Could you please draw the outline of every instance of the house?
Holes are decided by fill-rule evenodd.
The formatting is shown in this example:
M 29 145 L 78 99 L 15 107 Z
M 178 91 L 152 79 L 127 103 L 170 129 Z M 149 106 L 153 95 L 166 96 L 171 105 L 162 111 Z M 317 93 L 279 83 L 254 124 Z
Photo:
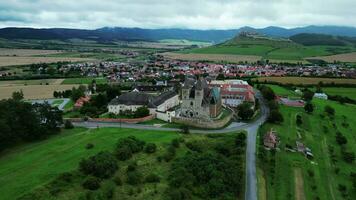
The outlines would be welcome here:
M 316 98 L 323 99 L 327 100 L 328 98 L 328 96 L 324 93 L 315 93 L 314 96 Z
M 123 94 L 112 100 L 108 105 L 108 112 L 110 113 L 119 114 L 125 111 L 130 111 L 134 112 L 140 107 L 146 106 L 149 110 L 151 115 L 156 115 L 157 118 L 166 121 L 171 121 L 171 117 L 175 115 L 173 108 L 179 105 L 179 99 L 178 94 L 173 91 L 168 91 L 164 92 L 157 96 L 152 95 L 136 90 Z
M 249 85 L 246 81 L 238 80 L 232 80 L 218 81 L 214 80 L 216 81 L 210 81 L 209 84 L 210 87 L 216 87 L 220 88 L 222 100 L 223 104 L 224 104 L 231 107 L 236 107 L 243 102 L 251 102 L 254 106 L 255 100 L 253 87 Z
M 215 118 L 219 116 L 222 110 L 222 104 L 220 90 L 218 87 L 209 88 L 205 78 L 199 78 L 197 81 L 193 78 L 189 78 L 187 77 L 182 88 L 182 102 L 179 115 L 181 116 L 179 117 L 192 118 L 206 120 L 210 120 L 211 118 Z
M 279 138 L 278 140 L 277 133 L 275 131 L 271 130 L 264 135 L 264 140 L 263 140 L 265 148 L 272 149 L 273 149 L 277 148 L 278 142 L 279 144 Z
M 80 108 L 86 103 L 90 101 L 90 96 L 84 96 L 86 97 L 81 97 L 75 102 L 74 107 L 75 109 L 79 109 Z

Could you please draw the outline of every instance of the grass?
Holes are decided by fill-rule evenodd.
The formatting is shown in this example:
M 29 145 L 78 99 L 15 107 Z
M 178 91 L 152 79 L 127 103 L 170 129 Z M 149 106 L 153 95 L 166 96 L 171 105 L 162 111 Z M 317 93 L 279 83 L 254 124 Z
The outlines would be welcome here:
M 355 164 L 351 164 L 347 163 L 342 159 L 339 146 L 335 140 L 336 131 L 339 130 L 347 138 L 348 143 L 345 147 L 348 151 L 355 152 L 356 148 L 355 144 L 356 140 L 354 133 L 356 129 L 356 119 L 354 116 L 356 109 L 356 105 L 342 105 L 333 101 L 314 99 L 315 110 L 313 114 L 306 114 L 303 108 L 297 108 L 284 106 L 280 105 L 280 109 L 284 117 L 284 123 L 277 125 L 268 123 L 262 126 L 260 130 L 260 138 L 265 133 L 272 128 L 277 131 L 281 141 L 279 146 L 281 150 L 276 152 L 275 159 L 274 175 L 273 176 L 270 168 L 271 164 L 259 162 L 259 168 L 263 170 L 266 183 L 267 199 L 292 199 L 296 197 L 295 184 L 294 176 L 291 176 L 296 168 L 300 168 L 302 173 L 304 188 L 305 199 L 314 199 L 318 197 L 326 200 L 343 199 L 341 194 L 337 189 L 339 184 L 345 185 L 348 189 L 349 199 L 355 199 L 356 193 L 352 190 L 352 186 L 349 175 L 355 168 Z M 312 150 L 314 157 L 313 161 L 308 160 L 300 153 L 285 152 L 284 148 L 286 144 L 295 146 L 295 142 L 298 138 L 298 132 L 301 137 L 301 141 Z M 336 113 L 335 119 L 329 119 L 329 117 L 325 116 L 323 110 L 325 105 L 330 105 L 335 109 Z M 333 146 L 337 161 L 336 163 L 331 162 L 329 148 Z M 300 113 L 303 122 L 301 126 L 296 126 L 296 115 Z M 309 175 L 308 170 L 313 171 L 313 176 Z M 273 158 L 270 152 L 268 158 Z M 342 126 L 346 122 L 349 126 Z M 336 168 L 341 171 L 336 173 Z M 264 180 L 260 178 L 259 181 Z
M 356 100 L 356 88 L 349 88 L 333 87 L 325 87 L 321 89 L 326 93 L 329 95 L 338 95 L 351 98 L 352 99 Z
M 3 153 L 0 159 L 0 191 L 3 199 L 14 199 L 48 182 L 62 172 L 70 171 L 76 169 L 80 160 L 96 153 L 102 150 L 112 150 L 117 139 L 133 135 L 142 140 L 149 142 L 161 143 L 170 142 L 173 138 L 177 138 L 179 135 L 171 132 L 151 131 L 146 131 L 130 129 L 104 128 L 89 130 L 82 128 L 78 128 L 71 130 L 66 130 L 62 133 L 47 140 L 20 146 Z M 85 144 L 92 143 L 96 146 L 89 150 L 85 150 Z
M 124 56 L 119 54 L 109 53 L 97 53 L 92 52 L 88 53 L 74 52 L 67 52 L 63 53 L 59 53 L 47 55 L 45 56 L 50 57 L 56 57 L 61 58 L 59 57 L 76 58 L 82 58 L 99 60 L 108 61 L 118 61 L 126 57 Z
M 86 77 L 84 78 L 68 78 L 63 81 L 62 84 L 91 84 L 93 80 L 95 80 L 97 84 L 103 84 L 107 83 L 107 79 L 105 78 L 92 78 Z
M 51 105 L 51 106 L 56 107 L 57 107 L 63 103 L 65 101 L 61 99 L 56 99 L 58 100 L 54 100 Z
M 75 102 L 74 101 L 70 99 L 66 105 L 64 107 L 64 111 L 68 111 L 73 109 Z
M 331 84 L 334 83 L 335 85 L 340 84 L 356 84 L 356 79 L 333 78 L 326 78 L 308 77 L 261 77 L 257 78 L 254 78 L 253 81 L 259 80 L 259 83 L 276 83 L 287 84 L 306 85 L 316 85 L 320 82 L 327 84 Z
M 293 98 L 300 97 L 300 95 L 299 95 L 293 91 L 277 85 L 268 84 L 264 84 L 267 86 L 271 88 L 277 95 L 285 97 Z

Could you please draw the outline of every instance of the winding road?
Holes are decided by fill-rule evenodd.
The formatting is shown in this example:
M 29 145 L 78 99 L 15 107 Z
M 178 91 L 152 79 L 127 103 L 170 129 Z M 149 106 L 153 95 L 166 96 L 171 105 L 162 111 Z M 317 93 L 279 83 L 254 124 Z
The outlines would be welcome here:
M 256 98 L 259 99 L 261 112 L 257 119 L 250 123 L 243 123 L 233 122 L 227 127 L 223 129 L 215 130 L 198 130 L 194 129 L 190 130 L 191 133 L 204 134 L 217 134 L 233 132 L 244 130 L 248 132 L 247 136 L 246 159 L 246 181 L 245 196 L 245 200 L 257 200 L 257 186 L 256 163 L 256 139 L 259 126 L 261 125 L 266 121 L 269 111 L 263 98 L 260 92 L 256 91 Z M 73 122 L 73 125 L 79 127 L 93 128 L 102 127 L 117 127 L 138 129 L 147 130 L 173 131 L 179 131 L 182 129 L 176 128 L 172 128 L 158 127 L 151 125 L 136 124 L 122 123 L 94 122 Z

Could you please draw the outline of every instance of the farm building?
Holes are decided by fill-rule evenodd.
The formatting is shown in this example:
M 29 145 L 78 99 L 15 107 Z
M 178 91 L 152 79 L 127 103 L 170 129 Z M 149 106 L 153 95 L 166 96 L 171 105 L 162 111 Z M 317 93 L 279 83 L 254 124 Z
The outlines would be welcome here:
M 264 140 L 263 140 L 265 148 L 272 149 L 278 148 L 277 147 L 277 146 L 279 142 L 279 140 L 276 132 L 272 130 L 271 130 L 264 135 Z
M 324 93 L 315 93 L 314 96 L 316 98 L 323 99 L 327 100 L 328 98 L 328 96 Z

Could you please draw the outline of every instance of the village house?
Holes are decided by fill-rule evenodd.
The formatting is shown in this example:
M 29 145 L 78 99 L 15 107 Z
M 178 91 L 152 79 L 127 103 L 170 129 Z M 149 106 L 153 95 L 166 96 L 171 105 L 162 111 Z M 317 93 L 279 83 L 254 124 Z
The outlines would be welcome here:
M 90 96 L 84 96 L 86 97 L 81 97 L 75 102 L 74 107 L 75 109 L 79 109 L 86 103 L 90 101 Z
M 279 140 L 277 136 L 277 133 L 271 129 L 271 130 L 264 135 L 264 139 L 263 140 L 265 148 L 272 149 L 278 148 L 277 147 L 277 146 L 279 142 Z
M 328 96 L 324 93 L 315 93 L 314 96 L 316 98 L 323 99 L 327 100 L 328 98 Z

